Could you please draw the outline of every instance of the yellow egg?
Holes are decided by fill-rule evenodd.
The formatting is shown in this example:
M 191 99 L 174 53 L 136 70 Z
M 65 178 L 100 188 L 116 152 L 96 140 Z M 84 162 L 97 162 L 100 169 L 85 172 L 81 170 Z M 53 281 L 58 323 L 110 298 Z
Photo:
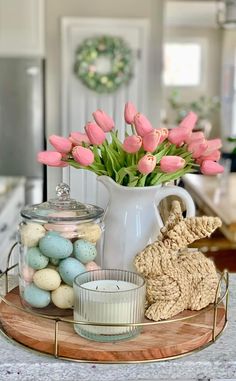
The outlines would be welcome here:
M 99 225 L 97 224 L 91 223 L 87 223 L 89 224 L 84 224 L 78 225 L 78 238 L 80 238 L 88 241 L 94 243 L 96 243 L 99 239 L 101 235 L 101 229 Z
M 59 273 L 55 270 L 50 268 L 46 268 L 35 272 L 33 278 L 34 284 L 41 289 L 45 290 L 50 291 L 57 289 L 60 285 L 61 283 L 61 279 Z
M 55 306 L 62 309 L 70 309 L 73 307 L 74 303 L 74 297 L 73 288 L 67 285 L 62 285 L 59 287 L 51 293 L 51 299 Z
M 28 247 L 32 247 L 37 246 L 40 239 L 45 236 L 46 231 L 42 225 L 35 223 L 27 223 L 26 225 L 22 225 L 20 231 L 21 243 L 26 246 Z

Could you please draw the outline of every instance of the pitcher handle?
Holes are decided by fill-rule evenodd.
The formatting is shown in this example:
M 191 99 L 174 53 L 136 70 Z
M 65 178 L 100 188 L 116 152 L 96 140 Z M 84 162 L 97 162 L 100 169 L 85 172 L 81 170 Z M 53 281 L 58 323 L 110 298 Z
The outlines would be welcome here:
M 177 196 L 182 199 L 185 204 L 186 208 L 186 215 L 187 217 L 191 217 L 195 216 L 195 205 L 193 200 L 189 193 L 184 189 L 180 187 L 176 186 L 166 186 L 161 188 L 160 188 L 157 194 L 156 198 L 156 202 L 157 206 L 159 205 L 160 201 L 169 196 Z M 163 227 L 163 223 L 162 221 L 162 225 Z

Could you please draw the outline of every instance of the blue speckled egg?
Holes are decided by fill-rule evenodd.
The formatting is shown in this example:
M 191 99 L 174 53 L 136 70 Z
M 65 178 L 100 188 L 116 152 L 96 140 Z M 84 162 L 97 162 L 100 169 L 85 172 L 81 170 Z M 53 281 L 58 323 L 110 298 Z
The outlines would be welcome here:
M 23 294 L 23 299 L 33 307 L 38 308 L 43 308 L 49 305 L 50 301 L 51 301 L 50 292 L 48 291 L 42 290 L 32 283 L 32 284 L 29 285 L 25 287 Z
M 81 262 L 84 264 L 86 264 L 94 260 L 97 254 L 97 251 L 95 245 L 85 240 L 83 240 L 81 239 L 74 242 L 73 247 L 73 253 L 76 258 Z
M 68 258 L 61 261 L 58 269 L 61 277 L 65 283 L 71 286 L 73 285 L 73 281 L 76 276 L 81 273 L 86 271 L 86 269 L 84 265 L 76 259 L 74 258 Z
M 61 259 L 67 258 L 67 257 L 71 255 L 73 250 L 73 246 L 70 240 L 64 238 L 56 234 L 48 233 L 46 236 L 41 239 L 40 238 L 39 245 L 40 251 L 46 256 L 50 258 Z
M 28 249 L 26 256 L 26 264 L 30 267 L 36 270 L 39 270 L 44 268 L 48 265 L 49 259 L 49 258 L 43 255 L 40 250 L 36 247 L 31 247 L 33 248 Z

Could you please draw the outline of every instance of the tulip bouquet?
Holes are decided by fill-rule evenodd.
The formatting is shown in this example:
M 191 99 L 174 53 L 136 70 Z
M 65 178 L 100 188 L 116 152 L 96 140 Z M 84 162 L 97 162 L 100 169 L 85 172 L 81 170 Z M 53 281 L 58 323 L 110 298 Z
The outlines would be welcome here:
M 132 103 L 128 102 L 125 106 L 124 115 L 127 126 L 126 136 L 123 142 L 118 138 L 118 132 L 115 128 L 115 123 L 104 111 L 98 110 L 93 113 L 94 122 L 88 122 L 85 127 L 85 132 L 71 132 L 69 137 L 64 137 L 53 135 L 49 137 L 49 141 L 55 150 L 38 152 L 38 162 L 51 166 L 60 167 L 73 166 L 74 168 L 90 170 L 98 175 L 106 175 L 110 177 L 117 183 L 125 186 L 136 187 L 151 186 L 177 179 L 186 173 L 198 171 L 207 175 L 213 175 L 223 172 L 223 167 L 217 162 L 220 157 L 221 139 L 206 140 L 202 132 L 192 132 L 197 120 L 197 115 L 190 111 L 177 127 L 171 130 L 164 128 L 154 128 L 146 116 L 138 112 Z

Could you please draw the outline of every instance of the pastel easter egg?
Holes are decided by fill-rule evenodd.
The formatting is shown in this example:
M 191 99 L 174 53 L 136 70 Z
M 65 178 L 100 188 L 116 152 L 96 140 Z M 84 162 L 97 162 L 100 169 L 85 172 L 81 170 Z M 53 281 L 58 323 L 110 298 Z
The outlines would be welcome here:
M 72 232 L 77 230 L 77 225 L 65 224 L 45 224 L 44 226 L 46 230 L 59 232 L 63 233 L 68 232 Z
M 33 283 L 29 284 L 31 285 L 26 286 L 23 293 L 23 297 L 25 301 L 33 307 L 38 308 L 43 308 L 49 305 L 50 301 L 51 301 L 50 292 L 48 291 L 43 290 L 39 288 Z
M 59 287 L 51 293 L 52 302 L 53 302 L 56 307 L 63 309 L 70 309 L 73 307 L 74 303 L 74 295 L 73 288 L 67 285 L 62 285 Z
M 76 259 L 71 257 L 66 259 L 65 259 L 60 262 L 58 270 L 59 270 L 60 275 L 64 282 L 70 286 L 72 286 L 74 278 L 79 274 L 86 271 L 86 269 L 84 265 Z
M 27 223 L 26 225 L 22 225 L 20 229 L 20 235 L 21 243 L 26 246 L 28 247 L 32 247 L 37 246 L 40 239 L 45 236 L 46 231 L 42 225 L 35 223 Z
M 66 258 L 71 255 L 73 250 L 73 246 L 70 240 L 64 238 L 58 235 L 50 234 L 46 234 L 46 236 L 42 238 L 39 242 L 39 247 L 42 253 L 49 258 L 62 259 Z
M 97 265 L 94 261 L 92 261 L 90 262 L 85 265 L 87 271 L 91 271 L 99 269 L 101 269 L 101 267 Z
M 56 270 L 48 268 L 45 269 L 41 270 L 40 270 L 35 273 L 33 277 L 34 284 L 41 289 L 49 291 L 52 291 L 56 289 L 60 286 L 61 282 L 61 280 L 60 276 Z
M 44 268 L 48 265 L 49 259 L 49 258 L 42 254 L 38 247 L 33 247 L 29 249 L 28 250 L 26 256 L 26 262 L 28 266 L 36 270 L 39 270 Z
M 66 232 L 60 233 L 61 236 L 65 238 L 70 239 L 78 238 L 78 234 L 77 231 L 68 231 L 70 232 Z
M 65 218 L 76 217 L 76 212 L 74 211 L 57 211 L 59 212 L 54 212 L 50 213 L 49 217 L 59 217 L 63 218 L 63 217 Z
M 25 265 L 22 270 L 22 275 L 23 279 L 27 282 L 32 282 L 35 271 L 33 268 Z
M 101 230 L 100 226 L 97 224 L 92 223 L 88 223 L 86 224 L 82 224 L 78 225 L 77 232 L 78 230 L 78 236 L 83 239 L 93 243 L 95 243 L 98 241 L 101 236 L 102 231 Z
M 76 258 L 81 262 L 84 264 L 85 264 L 94 260 L 97 254 L 97 251 L 95 245 L 85 240 L 80 239 L 80 240 L 75 241 L 73 245 L 73 253 Z

